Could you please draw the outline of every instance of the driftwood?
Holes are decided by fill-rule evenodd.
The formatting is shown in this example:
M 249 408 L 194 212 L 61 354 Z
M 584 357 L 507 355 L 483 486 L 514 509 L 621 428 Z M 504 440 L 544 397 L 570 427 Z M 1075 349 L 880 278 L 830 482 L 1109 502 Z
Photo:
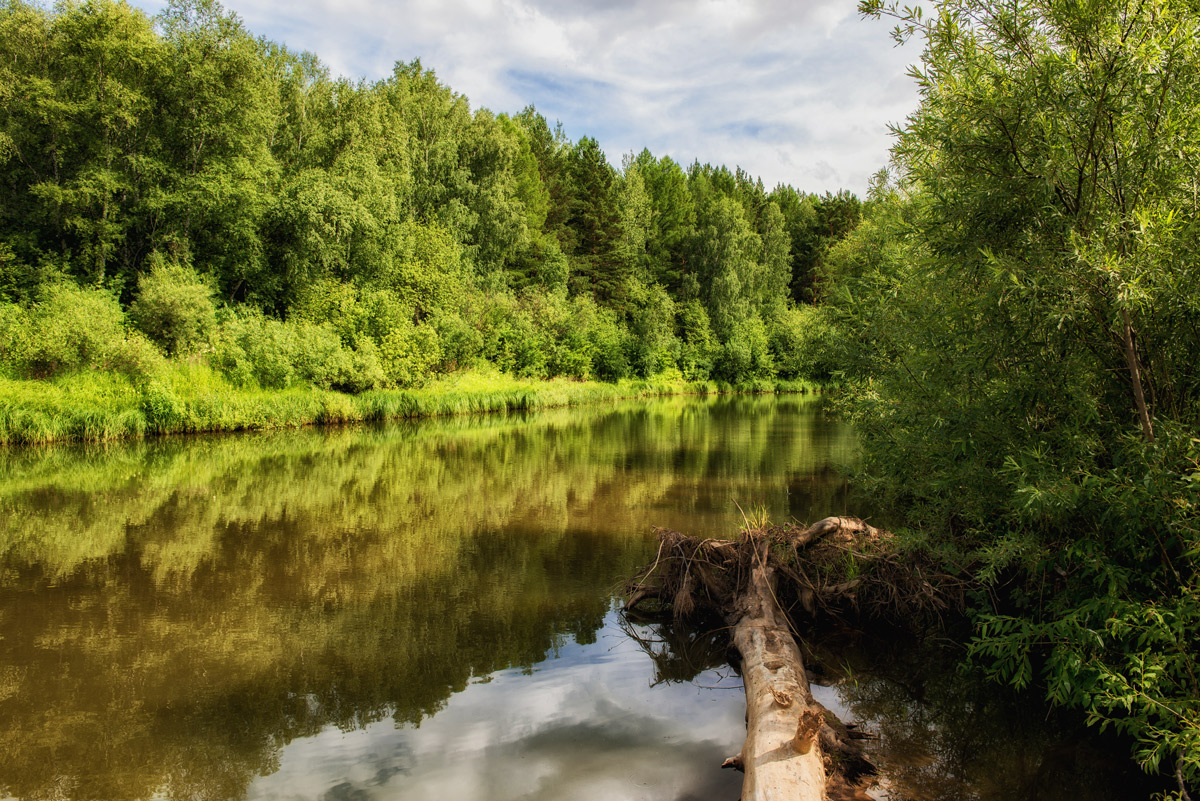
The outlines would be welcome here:
M 658 529 L 659 547 L 655 561 L 641 571 L 627 586 L 627 611 L 654 601 L 681 619 L 706 611 L 721 614 L 730 627 L 747 696 L 747 734 L 742 752 L 722 765 L 745 771 L 742 800 L 789 799 L 804 801 L 867 799 L 864 788 L 874 770 L 863 756 L 858 740 L 865 735 L 851 731 L 813 699 L 800 652 L 786 608 L 800 608 L 811 614 L 842 614 L 853 610 L 874 612 L 887 605 L 893 614 L 937 613 L 956 602 L 963 587 L 949 577 L 937 576 L 911 560 L 900 560 L 891 549 L 891 535 L 855 518 L 829 517 L 810 526 L 748 529 L 735 541 L 692 538 L 670 530 Z
M 818 799 L 824 798 L 826 779 L 821 749 L 817 740 L 824 722 L 824 711 L 812 700 L 799 649 L 789 630 L 786 618 L 775 598 L 776 582 L 774 569 L 763 559 L 761 564 L 752 567 L 750 580 L 735 602 L 732 639 L 741 657 L 740 669 L 747 695 L 747 735 L 741 755 L 733 758 L 745 773 L 742 801 L 791 798 Z

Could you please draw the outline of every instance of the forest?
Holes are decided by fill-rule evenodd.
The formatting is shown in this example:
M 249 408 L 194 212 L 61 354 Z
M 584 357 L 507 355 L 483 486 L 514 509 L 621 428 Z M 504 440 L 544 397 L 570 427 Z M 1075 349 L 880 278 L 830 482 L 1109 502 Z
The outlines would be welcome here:
M 861 434 L 866 487 L 898 513 L 897 544 L 969 582 L 970 662 L 980 671 L 1079 711 L 1091 724 L 1123 733 L 1142 767 L 1171 779 L 1178 799 L 1200 785 L 1200 221 L 1200 6 L 1193 0 L 938 0 L 928 8 L 862 0 L 860 14 L 894 21 L 896 41 L 921 51 L 912 70 L 921 106 L 896 128 L 892 160 L 862 200 L 847 192 L 813 195 L 764 184 L 740 170 L 630 153 L 615 168 L 594 138 L 572 141 L 531 107 L 512 116 L 474 108 L 418 61 L 397 64 L 392 76 L 373 82 L 334 78 L 315 56 L 257 38 L 212 0 L 176 0 L 154 20 L 119 2 L 62 3 L 52 10 L 15 0 L 0 8 L 0 442 L 273 425 L 271 402 L 305 422 L 408 413 L 392 394 L 471 375 L 488 387 L 521 380 L 607 381 L 618 392 L 670 391 L 686 382 L 836 382 L 832 400 Z
M 350 393 L 422 386 L 434 377 L 482 367 L 520 378 L 616 381 L 665 374 L 668 381 L 721 382 L 828 377 L 832 369 L 807 342 L 823 335 L 811 308 L 820 259 L 860 218 L 860 201 L 847 191 L 815 197 L 782 185 L 770 191 L 743 171 L 628 153 L 617 170 L 593 138 L 573 142 L 531 107 L 513 116 L 474 108 L 418 61 L 397 64 L 391 77 L 372 82 L 333 78 L 317 58 L 256 37 L 215 1 L 183 0 L 153 19 L 120 2 L 93 2 L 44 8 L 23 2 L 8 3 L 0 16 L 0 359 L 15 396 L 23 379 L 79 385 L 78 373 L 109 373 L 115 383 L 75 394 L 138 393 L 150 431 L 206 428 L 156 412 L 156 398 L 179 384 L 207 384 L 215 394 L 308 387 Z M 9 419 L 7 439 L 38 439 L 38 424 Z

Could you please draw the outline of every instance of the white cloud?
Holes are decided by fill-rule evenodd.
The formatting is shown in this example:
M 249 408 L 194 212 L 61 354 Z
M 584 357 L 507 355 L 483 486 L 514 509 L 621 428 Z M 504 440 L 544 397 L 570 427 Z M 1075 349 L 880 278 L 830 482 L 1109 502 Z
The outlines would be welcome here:
M 901 121 L 916 107 L 916 90 L 902 73 L 920 55 L 915 47 L 894 49 L 886 22 L 858 19 L 853 0 L 519 0 L 295 0 L 285 6 L 263 0 L 227 0 L 254 33 L 318 54 L 336 73 L 372 79 L 389 74 L 395 62 L 417 59 L 478 106 L 514 113 L 532 102 L 551 121 L 561 120 L 570 136 L 594 135 L 615 164 L 624 152 L 649 147 L 656 155 L 743 167 L 770 186 L 783 181 L 806 191 L 865 190 L 869 176 L 886 163 L 890 140 L 886 124 Z M 163 3 L 141 0 L 141 6 L 155 12 Z

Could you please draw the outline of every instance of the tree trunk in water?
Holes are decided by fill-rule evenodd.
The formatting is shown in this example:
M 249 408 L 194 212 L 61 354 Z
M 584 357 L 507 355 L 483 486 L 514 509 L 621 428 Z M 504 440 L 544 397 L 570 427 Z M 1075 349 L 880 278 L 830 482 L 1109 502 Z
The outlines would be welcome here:
M 824 723 L 824 709 L 813 702 L 800 653 L 775 594 L 776 576 L 764 556 L 753 569 L 750 585 L 737 599 L 733 616 L 733 641 L 742 658 L 741 668 L 747 699 L 747 734 L 739 764 L 745 773 L 742 801 L 765 801 L 769 799 L 792 799 L 796 801 L 819 801 L 825 797 L 825 769 L 818 735 Z
M 962 593 L 964 583 L 950 576 L 924 570 L 920 561 L 902 562 L 892 555 L 891 535 L 853 517 L 829 517 L 803 529 L 793 526 L 747 529 L 735 540 L 701 539 L 658 528 L 659 550 L 653 563 L 641 569 L 627 585 L 626 612 L 651 599 L 671 608 L 677 620 L 701 610 L 719 613 L 730 627 L 734 647 L 739 651 L 747 704 L 747 733 L 742 752 L 722 765 L 744 771 L 742 801 L 870 801 L 866 790 L 876 773 L 858 743 L 866 734 L 852 731 L 813 699 L 800 651 L 787 614 L 778 602 L 780 588 L 810 613 L 851 601 L 897 614 L 940 612 Z M 855 556 L 855 576 L 845 575 L 845 555 L 852 549 Z

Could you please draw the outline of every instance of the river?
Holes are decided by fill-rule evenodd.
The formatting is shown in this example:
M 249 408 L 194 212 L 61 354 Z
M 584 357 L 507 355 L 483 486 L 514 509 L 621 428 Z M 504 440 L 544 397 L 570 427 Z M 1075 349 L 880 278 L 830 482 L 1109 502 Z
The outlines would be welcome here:
M 526 799 L 735 799 L 741 776 L 717 767 L 741 746 L 744 702 L 737 675 L 725 664 L 720 634 L 632 624 L 618 613 L 619 583 L 654 556 L 653 525 L 709 536 L 732 536 L 747 515 L 806 521 L 847 510 L 849 489 L 840 468 L 855 459 L 854 434 L 808 397 L 685 398 L 518 415 L 461 417 L 381 426 L 158 440 L 111 446 L 0 451 L 0 797 L 15 799 L 319 799 L 323 801 Z M 887 653 L 886 666 L 931 663 L 915 644 L 868 650 L 842 641 L 824 666 L 831 687 L 817 688 L 818 698 L 883 736 L 874 745 L 892 798 L 1008 798 L 1021 781 L 1035 781 L 1059 735 L 1033 720 L 1039 742 L 1023 769 L 946 740 L 967 708 L 972 731 L 1020 717 L 1001 701 L 992 717 L 958 680 L 906 682 L 863 654 Z M 1102 799 L 1116 785 L 1105 777 L 1095 791 L 1061 797 Z M 1072 753 L 1081 773 L 1091 775 L 1089 756 Z M 1008 744 L 1013 732 L 974 737 Z

